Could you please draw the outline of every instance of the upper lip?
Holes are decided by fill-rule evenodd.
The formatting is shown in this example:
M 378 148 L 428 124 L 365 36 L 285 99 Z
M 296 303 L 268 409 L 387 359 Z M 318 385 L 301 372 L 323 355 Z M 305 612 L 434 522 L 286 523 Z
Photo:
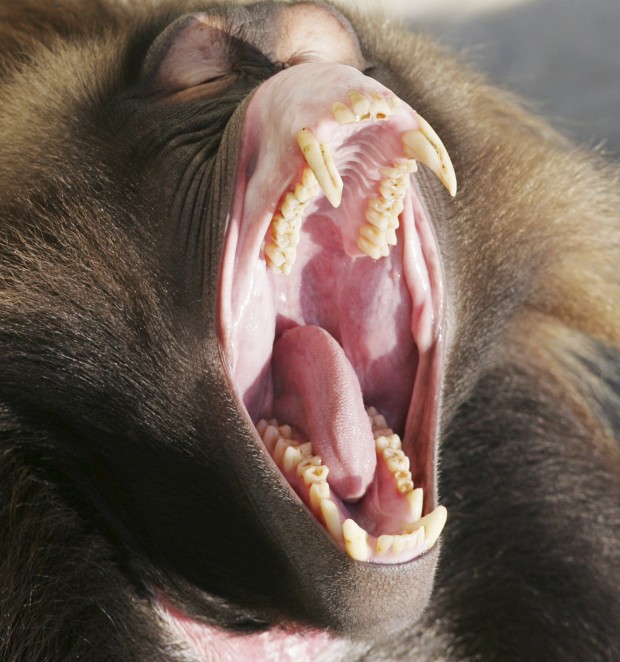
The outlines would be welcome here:
M 276 327 L 274 302 L 269 302 L 271 276 L 266 266 L 290 273 L 296 256 L 282 249 L 272 224 L 280 218 L 285 229 L 295 215 L 283 208 L 291 194 L 301 205 L 297 218 L 318 213 L 322 217 L 338 217 L 339 212 L 333 210 L 347 194 L 347 182 L 355 181 L 355 168 L 348 169 L 345 142 L 357 136 L 364 121 L 389 126 L 375 157 L 388 157 L 376 175 L 358 183 L 362 194 L 342 204 L 346 207 L 362 204 L 359 222 L 340 222 L 343 253 L 354 259 L 365 253 L 380 261 L 389 253 L 391 243 L 364 212 L 369 187 L 381 191 L 399 181 L 393 169 L 415 157 L 430 168 L 453 195 L 457 184 L 447 152 L 429 124 L 380 84 L 349 67 L 317 64 L 296 66 L 271 78 L 259 88 L 246 111 L 235 198 L 230 215 L 221 276 L 220 304 L 220 340 L 239 400 L 244 402 L 256 424 L 263 411 L 270 411 L 272 393 L 256 395 L 256 384 L 265 381 L 274 340 L 283 330 Z M 314 514 L 323 519 L 334 540 L 355 559 L 391 562 L 410 560 L 434 544 L 445 521 L 445 509 L 434 507 L 435 444 L 440 377 L 443 360 L 443 280 L 433 234 L 422 198 L 415 184 L 401 196 L 400 224 L 402 276 L 408 283 L 412 316 L 411 329 L 420 356 L 409 412 L 402 412 L 402 444 L 412 469 L 415 486 L 425 489 L 424 508 L 427 518 L 420 521 L 421 493 L 403 489 L 413 498 L 390 502 L 392 513 L 383 520 L 388 535 L 377 541 L 382 531 L 375 529 L 371 537 L 353 522 L 361 506 L 349 507 L 333 495 L 313 487 L 313 480 L 296 479 L 296 466 L 310 450 L 286 451 L 295 436 L 291 429 L 260 423 L 258 427 L 271 452 Z M 328 81 L 332 88 L 330 96 L 306 94 L 311 101 L 274 120 L 275 105 L 305 73 L 308 81 Z M 407 461 L 385 457 L 379 448 L 379 467 L 393 463 L 402 481 L 408 476 Z M 388 427 L 378 412 L 371 411 L 375 430 Z M 426 539 L 417 534 L 393 538 L 392 534 L 419 530 L 426 524 Z M 383 429 L 379 446 L 399 444 L 388 440 L 394 431 Z M 383 117 L 371 112 L 363 118 L 360 111 L 372 109 L 373 98 Z M 258 297 L 264 297 L 265 316 L 252 302 Z M 315 173 L 302 188 L 304 167 Z M 330 516 L 322 505 L 325 499 L 336 505 Z M 257 325 L 273 329 L 256 338 Z M 313 323 L 302 315 L 292 322 L 303 325 Z M 312 199 L 320 186 L 329 202 L 319 195 L 313 204 Z M 305 263 L 302 255 L 295 268 L 301 273 Z M 407 166 L 402 166 L 403 182 L 408 182 Z M 405 511 L 414 513 L 408 526 Z M 301 237 L 292 235 L 295 249 Z

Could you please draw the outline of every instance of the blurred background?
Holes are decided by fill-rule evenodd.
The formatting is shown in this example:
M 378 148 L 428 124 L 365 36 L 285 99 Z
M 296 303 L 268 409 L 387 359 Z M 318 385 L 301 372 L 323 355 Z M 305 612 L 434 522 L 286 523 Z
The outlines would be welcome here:
M 365 6 L 372 11 L 405 20 L 412 28 L 434 35 L 480 70 L 485 72 L 494 83 L 517 92 L 530 102 L 530 107 L 548 118 L 555 127 L 579 142 L 592 146 L 600 146 L 612 158 L 620 161 L 620 0 L 390 0 L 376 1 L 344 0 L 355 7 Z

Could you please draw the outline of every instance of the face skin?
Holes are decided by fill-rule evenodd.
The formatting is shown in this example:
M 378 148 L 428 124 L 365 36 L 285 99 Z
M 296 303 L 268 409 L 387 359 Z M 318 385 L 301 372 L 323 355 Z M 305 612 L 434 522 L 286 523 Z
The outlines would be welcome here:
M 315 3 L 284 4 L 138 3 L 46 6 L 7 2 L 0 12 L 1 75 L 0 312 L 0 540 L 0 583 L 8 587 L 0 619 L 0 650 L 6 659 L 113 659 L 171 659 L 173 645 L 200 659 L 363 659 L 586 659 L 586 650 L 615 651 L 620 599 L 611 578 L 618 572 L 620 461 L 614 430 L 619 335 L 616 195 L 608 165 L 577 150 L 428 41 Z

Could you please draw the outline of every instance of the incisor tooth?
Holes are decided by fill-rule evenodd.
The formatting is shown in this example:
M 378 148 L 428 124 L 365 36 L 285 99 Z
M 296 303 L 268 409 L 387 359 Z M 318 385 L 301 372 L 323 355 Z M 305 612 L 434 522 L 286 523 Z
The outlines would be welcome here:
M 367 540 L 367 532 L 351 519 L 348 519 L 344 522 L 342 530 L 345 541 L 345 548 L 350 557 L 359 561 L 367 561 L 370 556 L 370 549 Z
M 389 106 L 387 102 L 383 96 L 377 92 L 370 92 L 371 99 L 371 103 L 370 110 L 371 115 L 378 119 L 384 119 L 391 115 L 391 111 Z
M 393 535 L 392 550 L 393 554 L 399 554 L 403 552 L 405 548 L 406 541 L 405 536 L 401 535 Z
M 337 122 L 342 125 L 356 122 L 356 117 L 352 110 L 345 104 L 341 102 L 335 102 L 332 107 L 332 113 Z
M 335 166 L 329 145 L 325 144 L 319 144 L 312 132 L 305 128 L 300 130 L 296 137 L 298 145 L 309 167 L 314 174 L 319 185 L 330 203 L 336 208 L 340 205 L 342 197 L 343 183 L 341 178 Z
M 439 137 L 426 120 L 416 113 L 420 129 L 406 132 L 402 135 L 406 155 L 421 162 L 432 170 L 444 185 L 452 196 L 456 195 L 457 185 L 455 172 L 448 153 Z
M 384 554 L 392 548 L 393 540 L 394 536 L 390 535 L 380 535 L 377 541 L 376 550 L 378 554 Z
M 354 115 L 355 115 L 357 120 L 366 118 L 370 113 L 370 109 L 371 103 L 367 96 L 362 92 L 358 90 L 350 90 L 349 96 Z

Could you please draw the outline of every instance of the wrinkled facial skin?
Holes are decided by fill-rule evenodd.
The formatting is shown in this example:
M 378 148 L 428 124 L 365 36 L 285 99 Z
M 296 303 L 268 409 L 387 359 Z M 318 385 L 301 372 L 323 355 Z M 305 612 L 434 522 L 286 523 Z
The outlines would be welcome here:
M 425 39 L 340 13 L 324 4 L 94 3 L 2 0 L 0 8 L 0 580 L 0 658 L 8 660 L 126 659 L 172 660 L 180 649 L 195 659 L 260 659 L 274 649 L 281 659 L 571 660 L 620 658 L 620 448 L 618 435 L 620 318 L 618 196 L 611 167 L 577 149 Z M 450 516 L 441 537 L 405 563 L 357 560 L 344 540 L 328 533 L 321 519 L 272 459 L 256 428 L 263 413 L 296 412 L 277 389 L 314 391 L 304 377 L 303 339 L 334 350 L 332 364 L 348 375 L 334 329 L 325 320 L 341 313 L 336 303 L 313 316 L 276 322 L 267 349 L 290 327 L 302 328 L 275 349 L 274 379 L 259 377 L 255 391 L 241 387 L 238 375 L 258 352 L 263 323 L 231 329 L 226 288 L 255 302 L 258 290 L 237 284 L 248 264 L 283 300 L 291 297 L 286 284 L 309 278 L 309 248 L 341 232 L 345 238 L 323 246 L 334 259 L 311 283 L 319 292 L 332 268 L 338 283 L 349 264 L 364 265 L 364 287 L 378 287 L 385 263 L 396 282 L 417 232 L 433 302 L 428 348 L 419 330 L 399 332 L 389 380 L 398 392 L 378 388 L 348 354 L 362 395 L 345 399 L 352 412 L 379 402 L 389 409 L 411 465 L 412 481 L 424 489 L 424 515 L 443 503 Z M 458 181 L 456 196 L 443 165 L 421 158 L 410 180 L 396 246 L 376 259 L 347 246 L 346 234 L 360 222 L 350 211 L 354 177 L 346 175 L 344 148 L 334 148 L 344 184 L 341 212 L 321 197 L 306 219 L 291 275 L 270 270 L 265 250 L 270 220 L 244 220 L 258 208 L 273 214 L 304 168 L 300 146 L 282 135 L 305 111 L 316 127 L 328 117 L 336 136 L 346 132 L 331 115 L 308 110 L 323 101 L 300 72 L 324 72 L 326 104 L 347 100 L 330 82 L 344 80 L 399 101 L 393 116 L 368 119 L 384 132 L 369 142 L 385 158 L 397 130 L 417 132 L 427 119 L 450 155 Z M 331 460 L 335 493 L 368 530 L 379 526 L 348 478 L 354 460 Z M 319 444 L 322 452 L 358 457 L 354 441 Z M 236 233 L 257 233 L 256 252 L 233 252 Z M 264 199 L 248 211 L 252 177 L 265 176 Z M 292 81 L 291 103 L 270 104 L 282 81 Z M 411 316 L 419 293 L 410 285 L 400 301 Z M 365 145 L 360 122 L 349 133 L 354 144 Z M 273 160 L 271 179 L 266 163 L 278 147 L 286 156 Z M 385 334 L 399 317 L 389 309 Z M 393 512 L 380 521 L 396 528 Z M 363 303 L 364 319 L 375 310 Z M 299 428 L 312 416 L 299 414 Z

